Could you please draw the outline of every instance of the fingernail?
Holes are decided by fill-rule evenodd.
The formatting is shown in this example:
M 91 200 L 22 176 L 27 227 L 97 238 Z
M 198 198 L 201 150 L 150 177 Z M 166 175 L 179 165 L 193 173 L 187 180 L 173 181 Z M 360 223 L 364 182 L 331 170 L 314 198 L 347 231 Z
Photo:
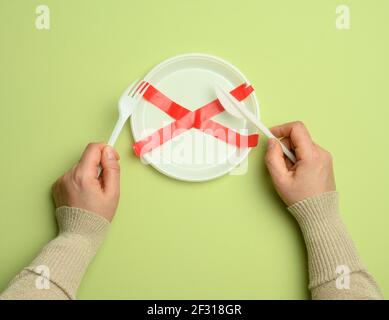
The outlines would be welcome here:
M 268 150 L 272 149 L 274 147 L 275 143 L 274 139 L 269 139 L 268 142 Z
M 106 156 L 108 160 L 116 160 L 115 154 L 112 148 L 113 147 L 107 146 L 106 149 Z

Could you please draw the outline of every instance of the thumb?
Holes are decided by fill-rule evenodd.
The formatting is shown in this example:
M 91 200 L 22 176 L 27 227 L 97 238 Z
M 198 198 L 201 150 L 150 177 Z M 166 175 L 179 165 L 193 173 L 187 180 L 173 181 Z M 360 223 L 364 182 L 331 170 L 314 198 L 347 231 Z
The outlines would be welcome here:
M 120 187 L 120 168 L 118 160 L 120 158 L 118 154 L 115 149 L 114 150 L 111 146 L 107 146 L 103 149 L 103 153 L 101 161 L 102 168 L 103 170 L 102 175 L 104 190 L 107 193 L 114 195 L 118 195 Z
M 266 159 L 266 165 L 272 178 L 273 182 L 277 183 L 288 176 L 288 171 L 283 154 L 282 148 L 277 140 L 273 138 L 268 140 L 268 146 L 265 159 Z

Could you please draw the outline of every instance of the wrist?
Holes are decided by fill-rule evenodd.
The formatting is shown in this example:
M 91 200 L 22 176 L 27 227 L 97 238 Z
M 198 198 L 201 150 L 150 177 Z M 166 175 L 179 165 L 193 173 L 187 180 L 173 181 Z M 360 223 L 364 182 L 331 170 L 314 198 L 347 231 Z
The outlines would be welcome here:
M 56 209 L 56 216 L 59 228 L 59 233 L 69 232 L 87 236 L 98 233 L 104 232 L 110 224 L 108 220 L 98 214 L 81 208 L 65 206 L 61 206 Z
M 86 210 L 78 208 L 72 207 L 62 206 L 56 209 L 56 216 L 58 224 L 59 230 L 59 235 L 69 234 L 76 235 L 84 239 L 89 240 L 92 247 L 98 247 L 104 238 L 110 224 L 108 220 L 96 214 Z
M 305 224 L 309 221 L 313 223 L 327 223 L 338 222 L 340 218 L 339 211 L 338 194 L 335 190 L 330 192 L 327 192 L 303 199 L 303 200 L 296 202 L 289 206 L 288 205 L 288 209 L 300 225 Z

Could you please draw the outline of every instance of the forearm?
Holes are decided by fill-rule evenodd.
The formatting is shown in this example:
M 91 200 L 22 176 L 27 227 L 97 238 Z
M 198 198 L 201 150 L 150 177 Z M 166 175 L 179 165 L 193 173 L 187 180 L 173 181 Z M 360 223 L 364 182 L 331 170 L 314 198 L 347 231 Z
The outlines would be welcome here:
M 340 218 L 338 203 L 338 194 L 335 192 L 330 192 L 298 202 L 288 208 L 296 219 L 302 231 L 307 248 L 309 273 L 310 279 L 309 288 L 311 291 L 313 299 L 382 299 L 382 296 L 377 285 L 374 280 L 367 272 L 363 265 L 352 241 L 345 228 Z M 349 282 L 347 279 L 348 274 L 340 274 L 340 272 L 349 272 Z
M 42 249 L 41 253 L 37 256 L 33 262 L 18 275 L 14 279 L 9 286 L 0 297 L 0 299 L 74 299 L 82 278 L 91 260 L 96 253 L 104 237 L 110 223 L 103 218 L 94 214 L 76 208 L 60 207 L 56 212 L 59 228 L 59 235 Z

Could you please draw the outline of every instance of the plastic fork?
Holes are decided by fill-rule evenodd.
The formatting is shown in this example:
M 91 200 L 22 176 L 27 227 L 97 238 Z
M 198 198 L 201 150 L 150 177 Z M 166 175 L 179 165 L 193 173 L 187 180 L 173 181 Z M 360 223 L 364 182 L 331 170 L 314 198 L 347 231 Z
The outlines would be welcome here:
M 147 81 L 138 79 L 131 84 L 124 92 L 121 96 L 119 100 L 118 105 L 119 116 L 115 126 L 107 144 L 113 147 L 125 123 L 135 110 L 139 102 L 142 98 L 144 93 L 150 85 Z M 103 168 L 99 164 L 97 177 L 99 177 Z
M 150 84 L 144 80 L 137 80 L 130 85 L 125 91 L 120 98 L 118 103 L 119 117 L 111 135 L 108 141 L 108 145 L 113 146 L 115 143 L 124 125 L 128 119 L 132 114 L 134 112 L 137 105 L 142 98 L 145 91 L 146 91 Z

